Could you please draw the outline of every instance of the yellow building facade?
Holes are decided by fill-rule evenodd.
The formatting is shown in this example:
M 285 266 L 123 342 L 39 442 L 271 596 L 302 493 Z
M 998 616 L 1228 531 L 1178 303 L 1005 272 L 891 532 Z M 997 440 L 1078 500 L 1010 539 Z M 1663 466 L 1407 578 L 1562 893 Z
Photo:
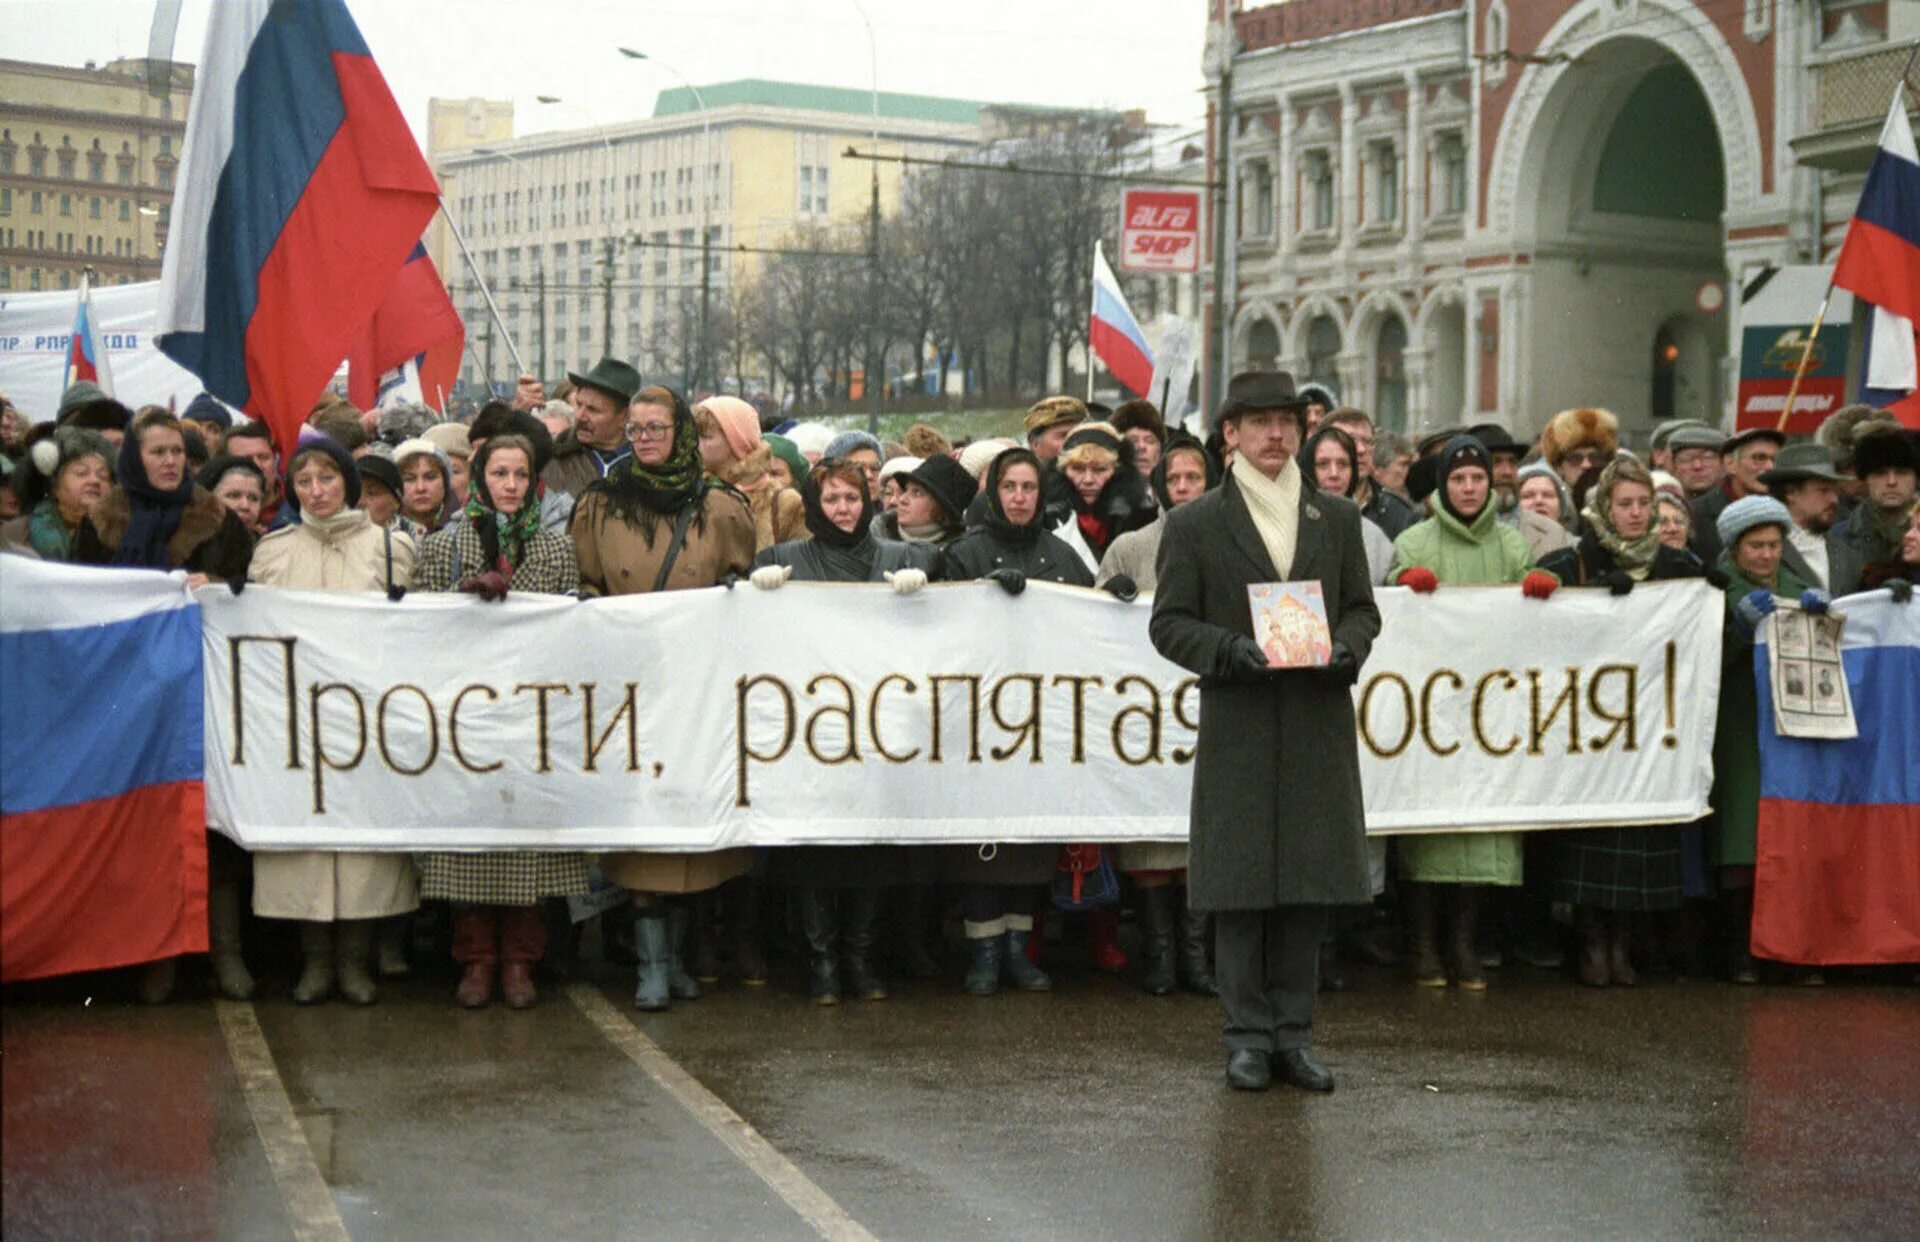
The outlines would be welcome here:
M 79 68 L 0 59 L 0 291 L 76 288 L 83 270 L 92 267 L 97 284 L 125 284 L 158 278 L 193 80 L 192 66 L 161 63 L 166 77 L 149 88 L 149 61 L 135 58 Z

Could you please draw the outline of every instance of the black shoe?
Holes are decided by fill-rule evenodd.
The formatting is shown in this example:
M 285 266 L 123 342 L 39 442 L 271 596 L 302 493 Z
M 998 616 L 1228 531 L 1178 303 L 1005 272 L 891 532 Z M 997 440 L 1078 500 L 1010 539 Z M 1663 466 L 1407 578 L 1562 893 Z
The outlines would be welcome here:
M 1305 1090 L 1320 1093 L 1331 1093 L 1335 1087 L 1334 1079 L 1308 1048 L 1280 1051 L 1272 1057 L 1273 1067 L 1283 1081 Z
M 1343 967 L 1337 945 L 1333 940 L 1322 941 L 1319 952 L 1319 991 L 1338 993 L 1348 991 L 1351 985 Z
M 1229 1054 L 1226 1075 L 1229 1085 L 1239 1091 L 1266 1091 L 1273 1081 L 1268 1053 L 1252 1049 L 1238 1049 Z

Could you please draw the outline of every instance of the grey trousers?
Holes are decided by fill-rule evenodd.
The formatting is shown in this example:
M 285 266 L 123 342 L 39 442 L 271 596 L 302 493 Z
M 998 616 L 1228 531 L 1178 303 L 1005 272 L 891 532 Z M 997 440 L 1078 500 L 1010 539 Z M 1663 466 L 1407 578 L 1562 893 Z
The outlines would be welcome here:
M 1325 906 L 1288 906 L 1260 910 L 1215 912 L 1215 978 L 1226 1013 L 1224 1041 L 1230 1051 L 1248 1049 L 1271 1053 L 1311 1047 L 1313 1010 L 1318 984 L 1319 950 L 1326 922 Z

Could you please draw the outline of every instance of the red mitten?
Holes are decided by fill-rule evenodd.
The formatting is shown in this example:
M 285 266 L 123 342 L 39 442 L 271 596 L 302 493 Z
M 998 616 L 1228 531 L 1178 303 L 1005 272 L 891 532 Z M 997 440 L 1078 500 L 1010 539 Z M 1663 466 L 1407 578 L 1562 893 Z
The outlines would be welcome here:
M 462 579 L 456 586 L 460 592 L 478 594 L 483 601 L 496 602 L 504 599 L 508 593 L 509 583 L 505 575 L 497 570 L 491 570 Z
M 1558 589 L 1559 583 L 1554 575 L 1539 570 L 1529 571 L 1522 581 L 1521 585 L 1524 596 L 1531 598 L 1543 600 L 1547 599 Z
M 1403 571 L 1397 580 L 1398 584 L 1406 587 L 1417 593 L 1425 594 L 1434 592 L 1439 584 L 1437 577 L 1433 571 L 1424 567 L 1416 566 Z

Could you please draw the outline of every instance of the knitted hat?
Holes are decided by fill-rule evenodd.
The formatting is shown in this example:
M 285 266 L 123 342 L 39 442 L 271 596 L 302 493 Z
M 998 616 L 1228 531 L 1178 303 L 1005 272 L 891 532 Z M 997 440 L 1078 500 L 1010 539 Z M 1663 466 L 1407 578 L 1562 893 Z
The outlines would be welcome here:
M 100 457 L 111 475 L 117 455 L 105 437 L 93 429 L 75 427 L 58 427 L 50 430 L 33 444 L 27 456 L 34 470 L 18 485 L 22 510 L 31 509 L 52 492 L 53 485 L 61 472 L 72 462 L 89 455 Z
M 1561 524 L 1571 530 L 1576 525 L 1577 515 L 1571 490 L 1557 472 L 1544 461 L 1536 461 L 1520 468 L 1516 476 L 1516 486 L 1523 485 L 1530 479 L 1537 477 L 1546 478 L 1552 482 L 1559 496 Z
M 978 490 L 978 485 L 973 477 L 958 463 L 948 456 L 935 456 L 925 460 L 908 474 L 909 479 L 929 491 L 946 511 L 951 523 L 961 523 Z
M 317 451 L 327 455 L 345 479 L 345 503 L 348 508 L 358 507 L 361 491 L 359 470 L 349 450 L 330 437 L 311 428 L 303 428 L 289 464 L 304 454 Z M 293 471 L 288 469 L 282 479 L 284 491 L 293 507 L 298 508 L 297 494 L 293 485 Z
M 1004 439 L 986 439 L 969 445 L 960 453 L 959 464 L 976 480 L 983 478 L 992 461 L 1003 452 L 1015 446 L 1011 441 Z
M 464 424 L 446 422 L 437 424 L 424 432 L 420 438 L 427 440 L 449 457 L 471 458 L 472 453 L 468 430 Z
M 806 460 L 792 440 L 782 435 L 767 433 L 762 435 L 761 440 L 771 451 L 773 456 L 778 458 L 785 463 L 796 485 L 804 481 L 808 472 Z
M 849 430 L 834 436 L 825 446 L 822 452 L 822 460 L 842 458 L 855 451 L 870 450 L 878 457 L 884 458 L 884 451 L 879 441 L 874 437 L 863 431 Z
M 1778 525 L 1784 533 L 1792 527 L 1792 519 L 1784 504 L 1771 496 L 1751 495 L 1731 502 L 1718 516 L 1716 527 L 1722 546 L 1731 552 L 1744 534 L 1756 527 L 1769 524 Z
M 827 456 L 826 450 L 836 438 L 834 431 L 825 425 L 815 422 L 796 423 L 786 432 L 786 436 L 804 457 Z M 804 469 L 795 479 L 805 479 Z
M 182 419 L 188 421 L 212 423 L 224 429 L 232 425 L 231 413 L 225 406 L 210 394 L 203 391 L 193 398 L 182 415 Z
M 744 460 L 762 441 L 758 412 L 748 403 L 739 397 L 727 395 L 714 395 L 695 405 L 696 414 L 703 411 L 712 415 L 735 458 Z
M 1078 423 L 1086 421 L 1089 416 L 1086 405 L 1079 399 L 1065 395 L 1056 395 L 1045 398 L 1031 406 L 1023 416 L 1023 426 L 1029 440 L 1052 427 L 1065 423 Z

